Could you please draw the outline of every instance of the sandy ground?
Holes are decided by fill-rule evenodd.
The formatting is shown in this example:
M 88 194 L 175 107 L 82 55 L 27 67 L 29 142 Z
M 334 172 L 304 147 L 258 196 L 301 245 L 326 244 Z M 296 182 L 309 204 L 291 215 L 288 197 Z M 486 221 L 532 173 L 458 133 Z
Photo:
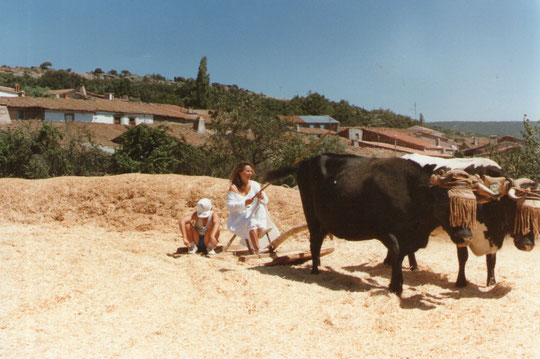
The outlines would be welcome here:
M 427 248 L 417 252 L 420 270 L 416 272 L 404 271 L 404 291 L 401 299 L 388 292 L 390 269 L 382 264 L 385 248 L 377 241 L 353 242 L 337 239 L 324 241 L 323 247 L 335 247 L 335 252 L 322 258 L 321 275 L 310 275 L 310 263 L 292 266 L 264 266 L 265 260 L 242 263 L 229 253 L 208 257 L 200 255 L 174 255 L 179 245 L 175 215 L 185 214 L 201 192 L 214 199 L 218 210 L 223 210 L 227 181 L 203 177 L 126 175 L 101 178 L 65 178 L 31 181 L 1 179 L 0 253 L 2 264 L 0 276 L 0 358 L 274 358 L 540 358 L 540 276 L 537 272 L 540 255 L 538 248 L 528 253 L 520 252 L 508 241 L 498 254 L 496 273 L 498 285 L 486 288 L 485 258 L 470 255 L 467 270 L 470 285 L 462 290 L 454 287 L 457 271 L 456 249 L 445 236 L 436 231 Z M 303 222 L 298 191 L 271 186 L 268 190 L 274 222 L 283 230 Z M 307 233 L 300 233 L 283 244 L 281 250 L 308 249 Z M 231 236 L 224 230 L 220 241 L 226 242 Z

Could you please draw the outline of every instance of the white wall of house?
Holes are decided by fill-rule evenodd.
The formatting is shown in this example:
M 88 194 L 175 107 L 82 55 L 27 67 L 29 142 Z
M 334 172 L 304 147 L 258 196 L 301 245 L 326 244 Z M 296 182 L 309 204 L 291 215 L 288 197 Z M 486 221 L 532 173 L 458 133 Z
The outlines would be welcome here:
M 63 112 L 51 111 L 45 110 L 45 120 L 53 122 L 65 122 L 67 113 L 69 120 L 69 115 L 73 115 L 74 122 L 92 122 L 93 118 L 93 113 L 75 112 Z
M 97 123 L 114 124 L 114 117 L 120 117 L 121 124 L 126 125 L 130 125 L 130 119 L 135 119 L 135 125 L 143 124 L 141 123 L 149 124 L 153 123 L 153 115 L 129 114 L 124 114 L 120 115 L 112 113 L 102 112 L 95 113 L 93 118 L 93 122 Z
M 356 129 L 350 128 L 348 131 L 349 136 L 349 140 L 362 140 L 363 138 L 363 130 L 361 129 Z
M 66 111 L 53 111 L 45 110 L 45 120 L 53 122 L 66 122 L 66 118 L 69 122 L 71 119 L 75 122 L 85 122 L 94 123 L 115 124 L 115 117 L 120 117 L 120 124 L 126 125 L 130 125 L 133 119 L 135 125 L 144 124 L 153 124 L 153 115 L 122 114 L 122 115 L 104 112 L 90 113 Z
M 9 92 L 0 90 L 0 97 L 18 97 L 18 94 L 13 92 Z

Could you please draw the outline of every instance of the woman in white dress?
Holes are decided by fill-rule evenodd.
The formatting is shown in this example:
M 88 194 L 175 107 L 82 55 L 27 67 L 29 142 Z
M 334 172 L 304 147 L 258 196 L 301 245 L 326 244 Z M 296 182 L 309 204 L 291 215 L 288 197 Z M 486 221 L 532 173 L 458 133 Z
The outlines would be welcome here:
M 244 239 L 249 239 L 256 254 L 259 250 L 259 239 L 272 230 L 273 224 L 268 214 L 266 207 L 268 200 L 267 195 L 261 191 L 261 187 L 259 183 L 251 180 L 254 174 L 253 166 L 247 162 L 240 162 L 233 170 L 230 177 L 231 183 L 227 197 L 226 202 L 229 213 L 227 227 L 231 232 Z

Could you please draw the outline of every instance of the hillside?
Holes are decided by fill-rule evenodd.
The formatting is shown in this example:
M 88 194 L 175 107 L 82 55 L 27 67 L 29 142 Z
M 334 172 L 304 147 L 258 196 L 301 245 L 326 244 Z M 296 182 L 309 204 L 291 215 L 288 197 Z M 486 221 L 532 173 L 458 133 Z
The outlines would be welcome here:
M 445 129 L 456 131 L 458 132 L 475 134 L 481 136 L 488 137 L 492 135 L 502 136 L 505 135 L 510 135 L 515 137 L 522 138 L 521 132 L 523 129 L 523 122 L 519 121 L 502 121 L 504 122 L 488 121 L 484 122 L 478 121 L 464 122 L 466 121 L 451 121 L 447 122 L 429 122 L 425 124 L 431 127 L 436 126 Z
M 224 225 L 226 220 L 225 201 L 227 180 L 196 176 L 131 174 L 105 177 L 62 177 L 43 180 L 0 179 L 0 257 L 2 261 L 0 288 L 0 358 L 282 358 L 537 358 L 540 315 L 540 276 L 537 269 L 540 251 L 519 252 L 509 240 L 497 255 L 497 286 L 485 287 L 485 258 L 470 256 L 467 267 L 468 287 L 458 290 L 454 285 L 458 267 L 455 246 L 439 231 L 433 232 L 428 247 L 417 252 L 420 270 L 416 272 L 404 271 L 404 291 L 401 299 L 387 291 L 391 269 L 381 263 L 387 251 L 378 241 L 351 242 L 340 239 L 325 240 L 322 247 L 333 247 L 335 252 L 322 258 L 321 275 L 310 275 L 310 263 L 290 266 L 264 267 L 265 260 L 243 263 L 228 252 L 209 257 L 198 255 L 175 255 L 178 243 L 177 217 L 189 212 L 199 198 L 205 196 L 212 199 Z M 298 190 L 272 186 L 267 191 L 270 199 L 269 208 L 275 222 L 283 230 L 304 223 Z M 284 243 L 280 251 L 309 248 L 307 233 L 300 233 Z M 224 244 L 231 236 L 224 228 L 220 241 Z
M 0 66 L 0 86 L 14 87 L 17 83 L 27 95 L 35 97 L 46 96 L 47 90 L 69 89 L 78 88 L 82 83 L 87 91 L 103 95 L 111 92 L 117 98 L 127 98 L 131 101 L 140 101 L 148 103 L 165 103 L 191 108 L 198 108 L 196 79 L 179 76 L 171 80 L 159 74 L 155 74 L 140 76 L 125 70 L 120 71 L 112 70 L 106 73 L 100 69 L 80 74 L 67 70 L 44 69 L 37 67 L 28 68 Z M 221 111 L 229 111 L 246 103 L 256 103 L 258 109 L 269 117 L 280 115 L 330 115 L 344 126 L 365 126 L 407 128 L 419 123 L 409 116 L 397 114 L 388 109 L 378 109 L 370 111 L 342 100 L 338 102 L 328 100 L 324 95 L 309 91 L 304 97 L 296 96 L 291 99 L 277 99 L 245 89 L 240 88 L 236 85 L 226 85 L 212 82 L 208 87 L 206 108 Z

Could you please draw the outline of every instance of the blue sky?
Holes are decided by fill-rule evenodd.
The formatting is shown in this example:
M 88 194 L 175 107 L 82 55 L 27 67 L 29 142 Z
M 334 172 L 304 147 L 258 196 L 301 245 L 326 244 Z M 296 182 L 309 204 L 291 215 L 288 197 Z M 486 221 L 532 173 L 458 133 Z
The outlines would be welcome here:
M 17 66 L 37 66 L 49 60 L 55 69 L 71 69 L 76 72 L 89 72 L 96 68 L 126 70 L 139 75 L 160 74 L 171 80 L 175 76 L 196 77 L 201 56 L 207 56 L 210 81 L 242 87 L 269 96 L 284 98 L 307 95 L 308 91 L 317 92 L 334 101 L 344 100 L 368 110 L 382 108 L 413 117 L 422 113 L 426 121 L 520 121 L 525 113 L 533 121 L 540 121 L 540 1 L 536 0 L 410 0 L 406 1 L 360 0 L 303 0 L 188 0 L 184 1 L 96 0 L 66 0 L 60 1 L 0 0 L 0 65 Z

